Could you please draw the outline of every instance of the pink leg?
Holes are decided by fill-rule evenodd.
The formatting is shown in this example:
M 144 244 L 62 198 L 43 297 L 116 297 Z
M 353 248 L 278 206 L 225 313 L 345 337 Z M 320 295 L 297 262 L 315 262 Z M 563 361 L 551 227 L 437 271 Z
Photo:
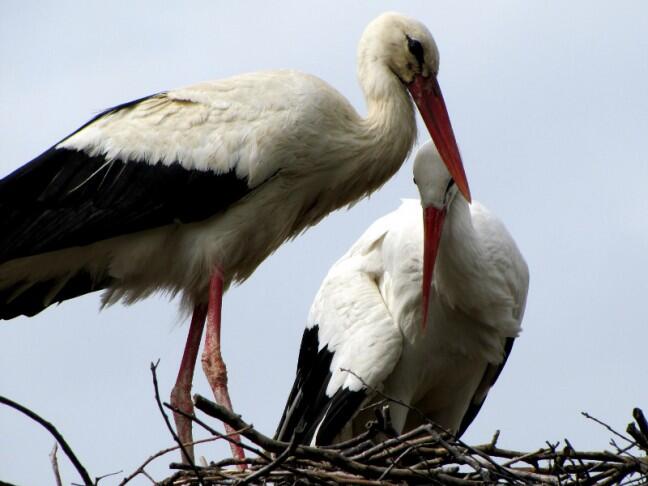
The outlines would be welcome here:
M 209 294 L 209 301 L 207 313 L 207 324 L 205 344 L 201 360 L 205 374 L 212 389 L 216 402 L 232 411 L 232 407 L 227 386 L 227 370 L 222 358 L 220 343 L 221 315 L 223 288 L 223 275 L 219 268 L 215 268 L 210 281 Z M 233 455 L 236 459 L 245 459 L 243 448 L 230 443 Z M 229 425 L 225 425 L 226 433 L 231 435 L 234 440 L 240 441 L 240 437 Z
M 194 310 L 188 335 L 182 359 L 176 382 L 171 394 L 170 404 L 188 414 L 193 414 L 193 404 L 191 398 L 191 390 L 194 371 L 207 311 L 207 306 L 203 305 L 197 305 Z M 179 438 L 183 444 L 189 443 L 193 441 L 192 434 L 192 424 L 189 419 L 179 414 L 174 413 L 174 418 Z M 185 448 L 192 462 L 194 458 L 193 453 L 193 446 L 187 446 Z M 188 463 L 188 458 L 183 456 L 183 462 Z

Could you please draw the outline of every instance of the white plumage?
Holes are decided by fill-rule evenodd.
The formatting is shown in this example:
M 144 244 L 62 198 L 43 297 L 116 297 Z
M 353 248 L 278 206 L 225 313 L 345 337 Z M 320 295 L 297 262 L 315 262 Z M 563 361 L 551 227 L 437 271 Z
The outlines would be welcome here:
M 528 286 L 528 269 L 523 258 L 503 224 L 482 205 L 459 196 L 431 143 L 419 150 L 415 166 L 416 181 L 422 194 L 422 201 L 404 200 L 398 209 L 374 222 L 330 270 L 317 293 L 308 318 L 296 381 L 278 432 L 279 437 L 289 441 L 293 431 L 301 425 L 306 430 L 305 439 L 321 445 L 361 432 L 372 411 L 357 413 L 374 388 L 421 410 L 430 418 L 455 433 L 463 433 L 478 411 L 507 357 L 512 341 L 520 333 Z M 434 269 L 426 330 L 422 328 L 424 231 L 421 204 L 447 208 Z M 391 408 L 394 427 L 399 432 L 413 428 L 421 418 L 394 404 Z M 327 366 L 327 370 L 316 370 L 316 366 Z
M 439 60 L 435 41 L 422 23 L 396 14 L 384 14 L 369 24 L 359 44 L 358 71 L 369 114 L 363 119 L 337 91 L 316 77 L 293 71 L 272 71 L 247 74 L 161 93 L 109 109 L 38 157 L 0 181 L 0 319 L 36 314 L 45 307 L 93 291 L 104 290 L 104 303 L 133 302 L 159 290 L 182 295 L 187 307 L 193 309 L 193 320 L 172 402 L 189 413 L 191 378 L 205 318 L 208 322 L 203 364 L 217 399 L 229 406 L 225 371 L 220 354 L 220 313 L 222 294 L 232 282 L 243 282 L 280 244 L 316 223 L 333 210 L 344 207 L 375 191 L 395 173 L 409 152 L 417 134 L 412 97 L 452 173 L 468 197 L 469 190 L 445 105 L 436 80 Z M 190 433 L 179 431 L 185 442 L 190 440 Z
M 223 214 L 190 224 L 165 226 L 96 243 L 88 247 L 61 250 L 54 259 L 50 253 L 5 264 L 0 270 L 0 284 L 22 278 L 38 281 L 51 275 L 75 274 L 78 269 L 92 267 L 107 271 L 116 281 L 105 298 L 110 303 L 123 297 L 132 302 L 158 289 L 184 293 L 191 305 L 204 300 L 213 265 L 220 264 L 228 283 L 245 280 L 263 260 L 284 241 L 315 223 L 329 212 L 356 200 L 374 190 L 387 180 L 401 164 L 411 145 L 415 131 L 411 102 L 406 100 L 403 115 L 386 120 L 380 130 L 389 136 L 370 139 L 373 127 L 364 127 L 364 122 L 340 94 L 318 78 L 292 71 L 280 71 L 245 75 L 157 95 L 134 106 L 102 117 L 57 145 L 57 149 L 71 149 L 106 158 L 107 163 L 91 177 L 101 178 L 113 160 L 170 165 L 180 163 L 184 169 L 225 174 L 232 171 L 252 189 L 258 188 L 253 197 L 246 198 Z M 350 154 L 344 149 L 364 134 L 368 143 L 363 154 Z

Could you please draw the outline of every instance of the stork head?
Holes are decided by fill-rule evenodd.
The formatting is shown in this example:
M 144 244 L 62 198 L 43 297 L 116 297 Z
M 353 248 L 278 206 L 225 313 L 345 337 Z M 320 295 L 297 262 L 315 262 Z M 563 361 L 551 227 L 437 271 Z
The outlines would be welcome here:
M 462 161 L 439 84 L 437 80 L 439 65 L 439 51 L 429 30 L 421 22 L 396 13 L 385 13 L 374 20 L 367 26 L 360 42 L 359 55 L 360 76 L 367 75 L 364 65 L 371 62 L 378 62 L 387 67 L 405 86 L 411 95 L 434 142 L 443 161 L 465 198 L 471 200 L 470 192 Z
M 423 209 L 424 229 L 424 246 L 422 287 L 423 305 L 423 315 L 422 326 L 425 330 L 428 314 L 429 300 L 434 268 L 438 252 L 444 221 L 449 207 L 457 193 L 458 187 L 442 161 L 434 145 L 429 141 L 420 148 L 416 155 L 414 165 L 414 181 L 418 188 Z

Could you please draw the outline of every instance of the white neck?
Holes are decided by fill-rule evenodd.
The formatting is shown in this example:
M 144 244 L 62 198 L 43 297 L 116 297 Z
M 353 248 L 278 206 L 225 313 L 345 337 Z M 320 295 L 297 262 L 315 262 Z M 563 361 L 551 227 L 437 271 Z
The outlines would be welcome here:
M 445 222 L 439 247 L 439 251 L 436 263 L 434 278 L 437 289 L 441 289 L 442 297 L 450 303 L 453 307 L 457 306 L 465 311 L 470 311 L 471 301 L 476 295 L 482 293 L 480 288 L 482 280 L 479 276 L 484 274 L 485 265 L 484 256 L 478 236 L 473 224 L 469 204 L 461 195 L 457 194 L 449 207 Z
M 329 154 L 340 154 L 335 158 L 338 162 L 345 161 L 331 166 L 333 170 L 329 173 L 330 181 L 325 191 L 317 193 L 318 208 L 330 211 L 354 202 L 378 189 L 394 175 L 406 158 L 416 138 L 416 125 L 413 104 L 405 87 L 393 73 L 376 61 L 365 66 L 361 63 L 359 71 L 360 81 L 366 99 L 368 114 L 365 119 L 357 118 L 351 123 L 337 126 L 341 133 L 326 149 Z
M 390 140 L 379 140 L 385 145 L 396 145 L 398 149 L 409 151 L 416 135 L 416 124 L 413 103 L 404 85 L 396 75 L 386 66 L 382 62 L 375 60 L 371 61 L 361 60 L 358 67 L 358 76 L 365 99 L 368 114 L 364 126 Z
M 440 295 L 451 307 L 460 309 L 463 313 L 480 322 L 501 329 L 506 329 L 507 335 L 514 334 L 519 327 L 519 319 L 514 311 L 521 302 L 514 302 L 515 296 L 511 286 L 515 282 L 509 281 L 502 269 L 502 258 L 511 258 L 510 265 L 515 266 L 515 255 L 496 251 L 498 242 L 491 239 L 490 232 L 498 230 L 483 222 L 477 227 L 470 205 L 458 194 L 449 208 L 444 227 L 435 269 L 434 281 L 436 288 L 440 290 Z
M 402 165 L 413 145 L 416 137 L 416 122 L 413 103 L 405 87 L 395 74 L 379 61 L 367 62 L 361 61 L 359 67 L 359 78 L 367 106 L 367 117 L 358 125 L 359 132 L 354 135 L 364 142 L 360 144 L 362 152 L 354 155 L 359 163 L 353 164 L 357 171 L 356 180 L 365 180 L 369 188 L 368 194 L 386 182 Z
M 320 174 L 315 172 L 311 191 L 302 191 L 313 201 L 303 203 L 307 210 L 296 214 L 294 227 L 290 231 L 292 235 L 308 226 L 315 224 L 324 216 L 332 211 L 353 203 L 377 190 L 394 175 L 404 162 L 416 138 L 416 125 L 413 104 L 405 87 L 393 73 L 376 61 L 366 66 L 360 65 L 360 82 L 364 91 L 368 112 L 367 118 L 362 119 L 353 111 L 349 110 L 350 116 L 336 120 L 337 136 L 327 140 L 327 146 L 322 148 L 324 154 L 336 163 L 327 165 L 329 179 L 326 185 L 322 186 Z

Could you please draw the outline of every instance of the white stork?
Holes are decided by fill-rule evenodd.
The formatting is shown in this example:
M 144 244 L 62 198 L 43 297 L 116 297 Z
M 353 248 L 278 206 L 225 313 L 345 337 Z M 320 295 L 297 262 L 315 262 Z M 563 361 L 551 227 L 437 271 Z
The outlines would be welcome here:
M 296 378 L 277 432 L 278 439 L 289 441 L 296 429 L 304 433 L 298 439 L 315 445 L 326 445 L 358 434 L 373 415 L 371 410 L 360 411 L 377 390 L 424 412 L 426 416 L 455 434 L 461 435 L 475 417 L 504 366 L 520 327 L 525 305 L 529 278 L 526 263 L 503 224 L 483 206 L 457 195 L 457 187 L 432 145 L 428 143 L 420 149 L 415 160 L 414 173 L 422 201 L 405 200 L 398 209 L 374 222 L 327 274 L 312 305 L 299 356 Z M 421 416 L 394 403 L 391 407 L 393 426 L 397 432 L 404 432 L 420 424 Z M 428 321 L 422 320 L 425 307 Z
M 193 410 L 189 392 L 205 320 L 207 329 L 202 364 L 217 401 L 231 408 L 226 385 L 226 370 L 220 354 L 220 312 L 223 292 L 233 283 L 245 281 L 258 265 L 286 240 L 292 238 L 334 210 L 350 204 L 378 189 L 395 173 L 405 159 L 416 136 L 415 114 L 409 91 L 453 176 L 467 198 L 470 192 L 437 78 L 439 59 L 436 43 L 423 23 L 389 12 L 370 22 L 359 43 L 358 72 L 369 114 L 363 119 L 337 91 L 317 77 L 293 71 L 257 72 L 160 93 L 108 109 L 48 150 L 0 181 L 0 319 L 34 315 L 52 304 L 102 289 L 104 305 L 120 301 L 131 303 L 160 290 L 180 295 L 193 315 L 177 381 L 172 392 L 172 403 L 189 414 Z M 191 424 L 179 415 L 175 415 L 181 440 L 191 442 Z

